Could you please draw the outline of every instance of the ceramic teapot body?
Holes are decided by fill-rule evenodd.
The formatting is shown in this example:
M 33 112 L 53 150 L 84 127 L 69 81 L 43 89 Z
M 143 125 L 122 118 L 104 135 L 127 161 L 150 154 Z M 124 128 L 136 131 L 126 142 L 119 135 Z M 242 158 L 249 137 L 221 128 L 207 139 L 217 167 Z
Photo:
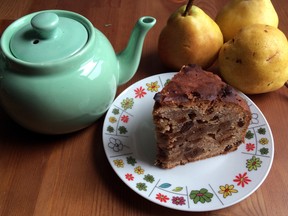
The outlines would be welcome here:
M 134 28 L 127 47 L 123 52 L 116 54 L 107 38 L 85 18 L 78 14 L 66 11 L 54 11 L 34 13 L 21 18 L 10 25 L 4 32 L 1 39 L 1 47 L 2 55 L 0 61 L 0 103 L 9 116 L 24 127 L 37 132 L 49 134 L 59 134 L 72 132 L 87 127 L 105 113 L 113 101 L 117 90 L 117 86 L 128 81 L 134 75 L 139 63 L 144 38 L 149 29 L 155 24 L 155 19 L 150 17 L 141 18 Z M 72 47 L 56 40 L 64 40 L 69 43 L 68 39 L 73 38 L 74 33 L 62 37 L 56 34 L 62 31 L 61 35 L 67 32 L 60 27 L 55 27 L 55 16 L 50 14 L 56 14 L 60 23 L 61 18 L 73 20 L 84 31 Z M 32 27 L 26 23 L 34 19 L 35 23 L 31 23 Z M 36 20 L 40 17 L 47 17 L 43 20 Z M 24 40 L 22 44 L 18 45 L 19 40 Z M 56 46 L 52 41 L 56 41 Z M 52 45 L 53 49 L 49 49 Z

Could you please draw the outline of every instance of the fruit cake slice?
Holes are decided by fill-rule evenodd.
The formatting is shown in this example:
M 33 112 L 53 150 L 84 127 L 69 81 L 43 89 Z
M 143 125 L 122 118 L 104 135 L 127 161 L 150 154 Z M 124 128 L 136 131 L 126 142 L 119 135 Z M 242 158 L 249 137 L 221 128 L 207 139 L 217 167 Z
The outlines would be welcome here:
M 239 96 L 238 92 L 230 86 L 222 81 L 220 77 L 210 72 L 202 70 L 202 68 L 196 65 L 183 66 L 183 67 L 160 92 L 156 94 L 154 98 L 155 102 L 153 109 L 153 119 L 155 125 L 158 151 L 157 155 L 156 164 L 163 168 L 172 168 L 178 165 L 183 165 L 190 162 L 208 158 L 230 152 L 235 151 L 242 142 L 244 142 L 245 135 L 251 119 L 251 112 L 245 100 Z

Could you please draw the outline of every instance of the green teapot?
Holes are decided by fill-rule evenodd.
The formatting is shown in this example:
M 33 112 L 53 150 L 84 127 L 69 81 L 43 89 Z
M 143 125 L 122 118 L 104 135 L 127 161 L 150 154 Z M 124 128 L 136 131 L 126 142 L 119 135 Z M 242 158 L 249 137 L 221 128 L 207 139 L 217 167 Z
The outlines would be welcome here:
M 156 22 L 155 18 L 147 16 L 139 18 L 132 32 L 126 48 L 121 52 L 116 54 L 107 38 L 91 24 L 89 20 L 79 14 L 73 12 L 60 10 L 48 10 L 29 14 L 13 22 L 3 33 L 1 39 L 0 72 L 0 104 L 7 114 L 19 124 L 30 130 L 46 134 L 61 134 L 68 133 L 82 129 L 90 125 L 105 113 L 115 98 L 117 87 L 131 79 L 139 66 L 144 39 L 148 31 L 153 27 Z

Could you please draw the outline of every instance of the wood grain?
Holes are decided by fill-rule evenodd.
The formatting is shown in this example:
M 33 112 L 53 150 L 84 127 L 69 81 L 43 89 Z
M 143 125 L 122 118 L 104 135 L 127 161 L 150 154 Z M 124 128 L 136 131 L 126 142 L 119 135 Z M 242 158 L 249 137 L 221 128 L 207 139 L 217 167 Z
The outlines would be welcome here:
M 144 199 L 131 190 L 119 179 L 110 166 L 106 158 L 102 144 L 102 128 L 104 116 L 91 126 L 81 131 L 72 134 L 57 136 L 46 136 L 33 133 L 22 128 L 12 121 L 0 107 L 0 216 L 7 216 L 61 216 L 66 215 L 73 216 L 99 215 L 103 216 L 120 215 L 133 215 L 137 216 L 152 215 L 196 215 L 196 213 L 182 212 L 165 208 Z M 117 94 L 133 83 L 145 77 L 166 71 L 166 68 L 162 66 L 157 55 L 157 40 L 161 30 L 165 24 L 169 15 L 181 5 L 186 4 L 185 0 L 89 0 L 20 0 L 0 0 L 0 28 L 1 32 L 13 21 L 26 14 L 36 11 L 48 9 L 61 9 L 74 11 L 85 16 L 101 31 L 108 37 L 117 53 L 126 46 L 132 28 L 139 17 L 145 15 L 154 16 L 157 20 L 157 24 L 148 34 L 145 40 L 141 62 L 137 73 L 132 80 L 119 88 Z M 283 216 L 288 214 L 288 167 L 287 163 L 288 147 L 288 117 L 288 89 L 283 88 L 274 92 L 260 95 L 250 96 L 265 115 L 271 127 L 275 142 L 275 154 L 273 166 L 267 178 L 261 187 L 245 200 L 233 206 L 218 211 L 197 213 L 197 215 L 213 216 L 244 215 Z M 280 19 L 279 28 L 288 36 L 288 0 L 272 0 Z M 195 0 L 195 4 L 201 8 L 214 19 L 219 9 L 229 0 Z

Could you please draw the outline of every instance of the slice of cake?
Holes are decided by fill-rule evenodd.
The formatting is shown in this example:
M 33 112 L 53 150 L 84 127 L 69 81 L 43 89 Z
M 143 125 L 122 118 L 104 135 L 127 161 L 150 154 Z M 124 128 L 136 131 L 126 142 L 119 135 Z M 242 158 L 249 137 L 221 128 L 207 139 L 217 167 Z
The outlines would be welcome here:
M 154 96 L 155 104 L 153 110 L 153 119 L 155 125 L 158 151 L 157 155 L 156 164 L 163 168 L 172 168 L 178 165 L 183 165 L 190 162 L 208 158 L 230 152 L 235 151 L 244 140 L 247 128 L 251 119 L 251 113 L 247 104 L 232 87 L 222 81 L 220 77 L 210 72 L 204 71 L 199 66 L 193 65 L 183 66 L 181 69 L 162 90 Z

